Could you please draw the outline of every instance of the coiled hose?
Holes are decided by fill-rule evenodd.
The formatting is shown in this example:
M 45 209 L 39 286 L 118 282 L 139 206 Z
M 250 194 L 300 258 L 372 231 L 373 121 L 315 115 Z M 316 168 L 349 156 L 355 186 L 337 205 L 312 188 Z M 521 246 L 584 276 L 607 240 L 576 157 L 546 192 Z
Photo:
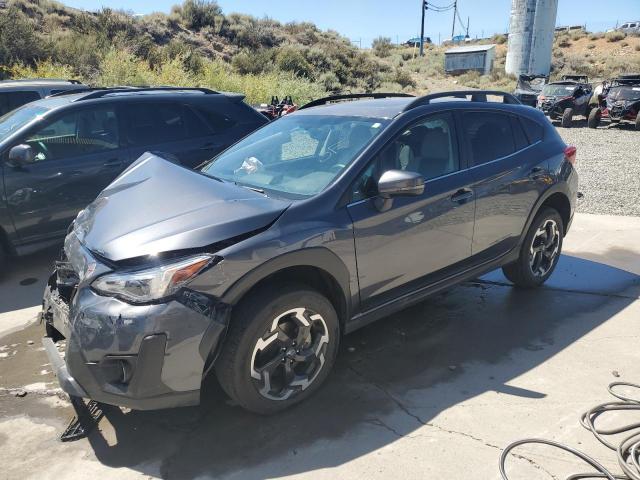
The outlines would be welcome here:
M 505 468 L 506 461 L 513 449 L 520 446 L 530 444 L 538 444 L 547 445 L 564 451 L 578 458 L 593 467 L 597 472 L 574 474 L 570 476 L 565 480 L 574 480 L 604 478 L 610 480 L 640 480 L 640 431 L 636 431 L 622 440 L 618 445 L 614 445 L 604 437 L 640 429 L 640 422 L 624 425 L 618 428 L 604 429 L 596 429 L 595 422 L 598 417 L 609 412 L 620 411 L 640 411 L 640 399 L 627 396 L 617 392 L 621 386 L 640 390 L 640 385 L 626 382 L 613 382 L 608 387 L 608 392 L 618 400 L 598 405 L 583 413 L 580 419 L 581 425 L 592 432 L 597 440 L 609 449 L 616 451 L 618 463 L 624 475 L 615 475 L 593 458 L 569 446 L 548 440 L 531 438 L 516 441 L 507 446 L 502 453 L 499 464 L 500 472 L 503 480 L 509 480 Z

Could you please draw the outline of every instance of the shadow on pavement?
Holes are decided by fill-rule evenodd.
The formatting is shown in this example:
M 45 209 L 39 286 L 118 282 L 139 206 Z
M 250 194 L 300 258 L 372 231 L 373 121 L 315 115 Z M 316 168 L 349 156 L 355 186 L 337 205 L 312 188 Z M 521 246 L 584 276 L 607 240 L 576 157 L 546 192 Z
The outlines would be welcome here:
M 149 412 L 127 411 L 105 405 L 102 426 L 90 435 L 89 440 L 99 461 L 111 467 L 129 467 L 147 474 L 171 478 L 237 476 L 244 479 L 289 475 L 339 465 L 385 446 L 428 423 L 443 410 L 488 391 L 532 399 L 544 398 L 548 392 L 528 390 L 508 385 L 511 380 L 534 368 L 609 319 L 637 298 L 637 294 L 624 293 L 639 288 L 640 279 L 637 275 L 593 261 L 565 255 L 548 286 L 537 290 L 520 290 L 502 283 L 501 274 L 493 273 L 478 281 L 462 285 L 356 332 L 344 338 L 335 369 L 324 387 L 308 401 L 284 413 L 268 417 L 260 417 L 230 405 L 213 378 L 205 382 L 201 407 Z
M 10 259 L 10 264 L 7 271 L 0 279 L 0 314 L 35 306 L 40 305 L 44 289 L 53 267 L 53 262 L 58 256 L 61 246 L 55 246 L 31 255 Z

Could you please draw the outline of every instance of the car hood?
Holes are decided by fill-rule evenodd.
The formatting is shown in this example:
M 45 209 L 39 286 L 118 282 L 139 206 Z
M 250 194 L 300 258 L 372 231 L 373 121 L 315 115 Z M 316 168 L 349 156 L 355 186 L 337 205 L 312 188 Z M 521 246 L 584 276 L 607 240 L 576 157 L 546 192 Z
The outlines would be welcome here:
M 291 202 L 267 197 L 261 194 L 231 183 L 222 182 L 185 168 L 150 153 L 145 153 L 102 192 L 89 206 L 79 213 L 74 223 L 74 232 L 86 248 L 108 259 L 114 261 L 178 250 L 204 247 L 267 227 L 289 206 Z

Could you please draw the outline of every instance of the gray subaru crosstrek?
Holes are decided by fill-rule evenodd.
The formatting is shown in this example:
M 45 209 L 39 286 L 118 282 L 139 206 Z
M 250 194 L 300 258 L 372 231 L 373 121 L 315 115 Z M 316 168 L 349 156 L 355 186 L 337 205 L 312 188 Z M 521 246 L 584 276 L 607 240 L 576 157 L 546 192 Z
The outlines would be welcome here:
M 574 147 L 567 147 L 541 112 L 521 105 L 512 95 L 500 92 L 445 92 L 418 98 L 392 94 L 350 95 L 317 101 L 250 134 L 195 172 L 147 152 L 130 166 L 77 216 L 67 235 L 63 253 L 45 291 L 42 314 L 48 336 L 43 340 L 62 387 L 70 395 L 137 409 L 151 409 L 198 404 L 203 378 L 213 372 L 228 395 L 245 408 L 262 414 L 278 411 L 306 398 L 323 383 L 334 364 L 341 336 L 453 285 L 500 267 L 511 281 L 522 287 L 540 286 L 554 271 L 573 215 L 577 193 Z M 53 341 L 67 338 L 65 359 L 59 356 Z

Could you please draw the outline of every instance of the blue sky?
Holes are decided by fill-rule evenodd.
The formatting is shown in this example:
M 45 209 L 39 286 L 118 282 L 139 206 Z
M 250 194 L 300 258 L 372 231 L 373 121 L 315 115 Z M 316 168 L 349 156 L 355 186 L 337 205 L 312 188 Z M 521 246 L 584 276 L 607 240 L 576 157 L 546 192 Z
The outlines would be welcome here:
M 268 16 L 280 21 L 311 21 L 323 29 L 333 29 L 367 47 L 373 38 L 382 35 L 402 41 L 419 34 L 420 0 L 320 0 L 316 1 L 302 0 L 218 0 L 225 13 L 237 12 L 251 14 L 259 17 Z M 617 21 L 640 20 L 640 0 L 559 0 L 557 24 L 585 24 L 589 30 L 604 30 L 614 27 Z M 508 28 L 511 0 L 458 0 L 461 15 L 464 21 L 470 16 L 470 36 L 475 37 L 504 31 Z M 62 0 L 68 5 L 89 10 L 98 9 L 103 6 L 129 10 L 135 13 L 149 13 L 155 11 L 168 11 L 178 0 Z M 452 11 L 444 13 L 427 12 L 426 35 L 437 41 L 439 34 L 442 39 L 451 36 Z M 434 5 L 447 5 L 453 0 L 432 0 Z M 458 25 L 455 34 L 463 33 Z

